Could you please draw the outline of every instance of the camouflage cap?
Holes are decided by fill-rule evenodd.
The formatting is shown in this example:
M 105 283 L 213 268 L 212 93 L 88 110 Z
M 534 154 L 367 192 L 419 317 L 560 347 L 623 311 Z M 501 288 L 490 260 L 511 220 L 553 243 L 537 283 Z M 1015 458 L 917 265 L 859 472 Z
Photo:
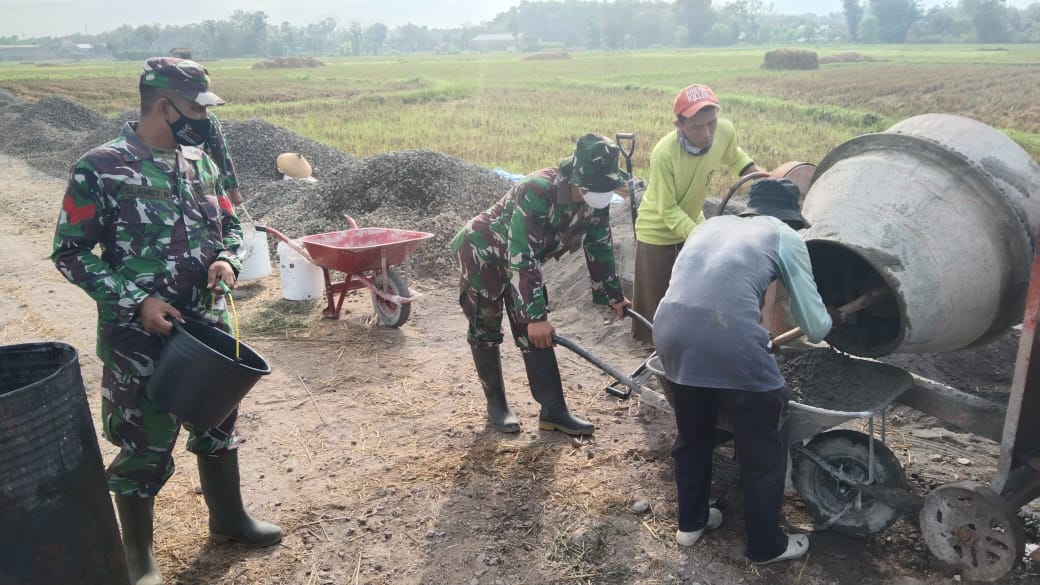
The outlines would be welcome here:
M 589 133 L 579 138 L 573 155 L 560 161 L 559 170 L 569 183 L 599 193 L 612 191 L 624 185 L 628 178 L 628 174 L 620 169 L 619 164 L 620 149 L 614 142 L 601 135 Z
M 171 57 L 153 57 L 146 61 L 140 78 L 141 85 L 173 90 L 188 100 L 203 106 L 217 106 L 226 103 L 218 96 L 209 90 L 208 70 L 194 61 L 186 59 Z

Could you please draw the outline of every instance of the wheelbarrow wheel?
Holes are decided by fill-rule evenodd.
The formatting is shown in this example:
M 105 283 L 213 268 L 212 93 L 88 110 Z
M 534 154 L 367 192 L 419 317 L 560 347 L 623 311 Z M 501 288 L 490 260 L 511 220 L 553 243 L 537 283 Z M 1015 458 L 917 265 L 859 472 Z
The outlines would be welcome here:
M 381 326 L 394 327 L 399 327 L 407 321 L 410 315 L 410 305 L 406 303 L 395 303 L 381 298 L 373 293 L 372 301 L 378 322 Z M 403 278 L 391 269 L 377 274 L 373 280 L 374 287 L 385 293 L 403 297 L 411 296 L 408 288 Z
M 809 457 L 794 450 L 792 470 L 794 487 L 818 523 L 839 533 L 849 535 L 873 534 L 886 529 L 898 519 L 900 512 L 881 501 L 869 497 L 847 483 L 839 480 Z M 805 448 L 856 481 L 866 482 L 869 477 L 870 453 L 869 436 L 858 432 L 843 429 L 824 432 L 814 437 Z M 905 488 L 905 479 L 902 467 L 893 453 L 881 441 L 874 441 L 873 473 L 875 484 L 892 488 Z

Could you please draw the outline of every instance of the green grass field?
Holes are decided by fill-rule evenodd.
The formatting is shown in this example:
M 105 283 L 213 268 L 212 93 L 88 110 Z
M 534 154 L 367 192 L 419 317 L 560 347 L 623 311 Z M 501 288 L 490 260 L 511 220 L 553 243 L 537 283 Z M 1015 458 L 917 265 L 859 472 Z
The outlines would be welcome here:
M 522 173 L 558 162 L 583 132 L 635 132 L 638 138 L 634 162 L 637 173 L 645 173 L 653 143 L 672 129 L 671 102 L 678 89 L 695 81 L 713 86 L 722 101 L 724 115 L 736 123 L 742 145 L 761 165 L 770 168 L 790 160 L 817 162 L 832 148 L 856 135 L 883 130 L 900 119 L 927 112 L 947 112 L 975 118 L 1002 130 L 1037 159 L 1040 152 L 1040 45 L 1014 45 L 998 48 L 961 45 L 920 46 L 831 46 L 816 50 L 821 58 L 853 52 L 879 59 L 871 62 L 825 64 L 813 71 L 768 71 L 760 68 L 766 48 L 616 52 L 577 52 L 565 60 L 524 60 L 525 54 L 445 55 L 328 59 L 325 67 L 306 69 L 251 69 L 255 60 L 201 61 L 210 68 L 213 88 L 230 103 L 216 111 L 223 118 L 261 118 L 360 157 L 382 152 L 420 148 L 441 151 L 478 164 Z M 109 115 L 136 108 L 137 62 L 36 65 L 0 63 L 0 86 L 27 101 L 58 93 Z

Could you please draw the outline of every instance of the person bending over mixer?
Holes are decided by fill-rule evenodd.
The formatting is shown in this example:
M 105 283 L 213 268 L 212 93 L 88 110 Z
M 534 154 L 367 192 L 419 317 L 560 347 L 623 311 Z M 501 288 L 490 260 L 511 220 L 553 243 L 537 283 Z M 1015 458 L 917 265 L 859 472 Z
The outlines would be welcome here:
M 771 282 L 780 279 L 789 292 L 793 317 L 811 342 L 820 341 L 843 316 L 825 306 L 815 286 L 807 248 L 795 230 L 809 225 L 800 212 L 798 186 L 786 179 L 762 179 L 750 187 L 747 210 L 740 215 L 711 217 L 690 234 L 676 260 L 669 285 L 654 317 L 653 341 L 664 369 L 675 412 L 677 436 L 672 452 L 678 493 L 678 544 L 692 547 L 707 529 L 717 528 L 722 522 L 722 512 L 709 506 L 716 425 L 720 411 L 726 414 L 733 432 L 742 485 L 747 542 L 746 557 L 759 564 L 798 558 L 806 553 L 810 542 L 805 534 L 786 535 L 778 525 L 785 484 L 787 452 L 780 430 L 787 416 L 790 393 L 773 356 L 769 334 L 761 324 L 761 301 Z

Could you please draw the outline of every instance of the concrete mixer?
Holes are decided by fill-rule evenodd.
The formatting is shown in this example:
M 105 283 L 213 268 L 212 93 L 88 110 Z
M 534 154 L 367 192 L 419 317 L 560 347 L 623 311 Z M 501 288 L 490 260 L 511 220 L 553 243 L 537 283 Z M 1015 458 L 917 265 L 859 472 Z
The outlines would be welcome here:
M 872 455 L 849 474 L 848 458 L 839 451 L 822 456 L 823 449 L 792 447 L 803 468 L 824 470 L 824 482 L 810 496 L 832 507 L 831 522 L 852 508 L 884 512 L 886 508 L 916 514 L 929 551 L 970 579 L 993 581 L 1005 576 L 1023 556 L 1024 533 L 1016 510 L 1040 496 L 1040 362 L 1035 334 L 1040 302 L 1040 255 L 1035 254 L 1040 216 L 1040 168 L 1024 150 L 1000 132 L 975 120 L 947 114 L 928 114 L 907 119 L 880 133 L 860 136 L 837 147 L 818 165 L 803 203 L 803 213 L 813 224 L 804 234 L 820 293 L 828 306 L 841 306 L 871 291 L 882 290 L 881 300 L 852 315 L 847 326 L 835 330 L 825 339 L 832 347 L 852 355 L 871 358 L 892 354 L 945 352 L 986 344 L 1022 322 L 1019 351 L 1008 407 L 915 375 L 912 387 L 901 395 L 899 401 L 957 427 L 1001 443 L 997 475 L 988 486 L 963 481 L 938 487 L 923 497 L 908 492 L 899 482 L 877 481 L 878 471 L 892 472 Z

